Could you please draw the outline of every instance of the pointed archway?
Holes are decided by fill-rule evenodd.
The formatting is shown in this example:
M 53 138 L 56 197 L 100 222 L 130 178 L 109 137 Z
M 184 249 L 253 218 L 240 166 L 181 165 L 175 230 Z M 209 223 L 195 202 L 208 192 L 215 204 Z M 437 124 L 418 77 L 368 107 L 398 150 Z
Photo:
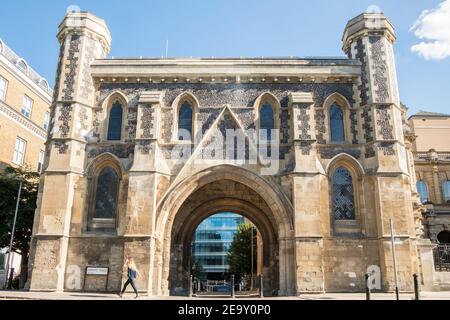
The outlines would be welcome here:
M 212 214 L 222 211 L 232 211 L 244 216 L 254 223 L 260 232 L 263 240 L 263 274 L 265 278 L 265 292 L 269 295 L 291 295 L 295 293 L 295 274 L 292 206 L 281 190 L 274 184 L 260 176 L 246 169 L 229 165 L 222 165 L 204 170 L 184 180 L 172 189 L 158 206 L 157 228 L 158 232 L 155 243 L 154 268 L 152 282 L 157 290 L 154 294 L 170 295 L 187 289 L 187 280 L 189 276 L 189 250 L 193 233 L 200 222 Z

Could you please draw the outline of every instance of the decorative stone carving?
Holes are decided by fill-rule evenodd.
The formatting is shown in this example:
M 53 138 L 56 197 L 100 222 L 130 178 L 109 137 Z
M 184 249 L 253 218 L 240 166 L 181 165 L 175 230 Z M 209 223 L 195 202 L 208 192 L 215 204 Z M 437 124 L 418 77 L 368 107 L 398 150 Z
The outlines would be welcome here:
M 306 104 L 301 103 L 303 104 L 297 104 L 293 105 L 293 108 L 298 109 L 297 123 L 299 134 L 298 139 L 303 140 L 311 140 L 312 138 L 310 132 L 311 127 L 310 122 L 310 116 L 308 112 L 308 110 L 310 106 L 310 104 Z
M 356 59 L 358 59 L 361 63 L 361 84 L 358 88 L 360 93 L 360 105 L 363 106 L 367 105 L 369 98 L 369 86 L 367 74 L 367 61 L 365 49 L 362 39 L 359 39 L 356 44 Z
M 377 118 L 377 125 L 379 129 L 379 133 L 385 141 L 386 140 L 390 140 L 394 139 L 393 132 L 393 127 L 391 124 L 390 119 L 391 121 L 390 110 L 389 105 L 381 105 L 376 107 Z
M 388 143 L 382 142 L 378 147 L 379 150 L 382 150 L 384 155 L 387 156 L 394 156 L 396 155 L 393 143 Z
M 373 129 L 372 125 L 371 108 L 369 107 L 364 107 L 360 117 L 364 120 L 362 127 L 363 127 L 364 137 L 367 143 L 368 142 L 373 142 Z
M 126 159 L 130 157 L 134 152 L 134 144 L 123 144 L 101 145 L 96 145 L 92 144 L 88 147 L 88 151 L 87 154 L 88 158 L 94 158 L 104 153 L 109 153 L 113 154 L 119 158 L 120 159 Z
M 317 133 L 316 134 L 317 143 L 320 144 L 325 144 L 326 142 L 324 136 L 326 132 L 325 118 L 325 114 L 323 109 L 316 109 L 315 112 L 316 129 Z
M 78 66 L 78 62 L 79 58 L 78 55 L 80 51 L 81 36 L 75 34 L 71 36 L 69 47 L 69 53 L 67 58 L 68 62 L 65 66 L 65 72 L 66 74 L 64 83 L 65 87 L 63 90 L 64 95 L 62 100 L 66 100 L 70 101 L 74 100 L 73 96 L 74 92 L 75 80 L 77 72 Z
M 150 154 L 150 150 L 151 152 L 153 149 L 153 147 L 151 141 L 146 140 L 142 140 L 138 142 L 138 148 L 142 155 L 143 154 Z
M 63 141 L 55 141 L 54 144 L 55 146 L 58 150 L 59 154 L 66 154 L 67 150 L 68 150 L 68 146 L 67 142 Z
M 373 145 L 366 145 L 365 158 L 367 159 L 375 157 L 376 154 L 374 149 Z
M 71 104 L 63 104 L 60 108 L 60 115 L 58 119 L 61 122 L 59 127 L 60 137 L 63 138 L 67 138 L 70 131 L 70 122 L 72 119 L 71 113 L 73 108 L 72 108 Z
M 154 126 L 154 109 L 151 107 L 146 107 L 142 108 L 142 112 L 143 111 L 141 119 L 141 128 L 143 132 L 141 136 L 142 139 L 152 139 L 154 138 L 154 134 L 152 133 Z
M 358 125 L 357 117 L 357 113 L 355 110 L 351 110 L 350 115 L 351 130 L 352 138 L 352 144 L 358 144 L 358 138 L 357 123 Z
M 390 98 L 389 91 L 389 84 L 387 75 L 388 67 L 386 61 L 386 54 L 383 39 L 381 36 L 372 36 L 368 38 L 371 45 L 370 55 L 372 62 L 374 70 L 373 74 L 374 80 L 375 90 L 376 96 L 374 100 L 378 103 L 384 103 Z
M 352 156 L 357 159 L 360 159 L 361 153 L 362 152 L 358 149 L 354 149 L 338 147 L 330 147 L 326 148 L 322 147 L 320 149 L 320 157 L 323 159 L 331 159 L 338 155 L 339 154 L 344 153 Z

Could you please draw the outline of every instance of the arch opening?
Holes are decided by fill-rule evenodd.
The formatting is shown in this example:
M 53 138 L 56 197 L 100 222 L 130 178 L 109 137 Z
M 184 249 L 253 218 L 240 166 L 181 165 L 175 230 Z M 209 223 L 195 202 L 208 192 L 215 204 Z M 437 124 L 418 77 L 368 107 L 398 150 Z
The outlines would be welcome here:
M 285 281 L 283 277 L 287 277 L 286 272 L 281 272 L 279 257 L 280 244 L 278 239 L 285 234 L 283 229 L 284 225 L 279 222 L 270 205 L 265 200 L 269 197 L 264 197 L 250 187 L 243 183 L 230 179 L 215 179 L 199 187 L 186 198 L 179 208 L 170 226 L 170 245 L 167 243 L 170 254 L 167 278 L 168 292 L 171 295 L 183 296 L 188 294 L 189 280 L 191 273 L 191 247 L 196 228 L 207 218 L 221 212 L 230 212 L 240 215 L 252 223 L 258 231 L 261 238 L 260 262 L 259 271 L 264 280 L 264 295 L 271 296 L 287 293 Z M 286 261 L 282 262 L 284 269 Z

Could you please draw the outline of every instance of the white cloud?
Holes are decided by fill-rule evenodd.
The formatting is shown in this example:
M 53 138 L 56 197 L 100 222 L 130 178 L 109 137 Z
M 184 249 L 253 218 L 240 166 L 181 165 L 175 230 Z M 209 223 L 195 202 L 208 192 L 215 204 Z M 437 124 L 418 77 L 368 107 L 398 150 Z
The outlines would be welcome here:
M 425 40 L 417 44 L 412 46 L 411 51 L 418 54 L 428 60 L 441 60 L 450 57 L 450 0 L 444 0 L 438 7 L 431 10 L 427 10 L 423 11 L 418 19 L 411 28 L 410 31 L 414 31 L 414 34 L 420 39 Z

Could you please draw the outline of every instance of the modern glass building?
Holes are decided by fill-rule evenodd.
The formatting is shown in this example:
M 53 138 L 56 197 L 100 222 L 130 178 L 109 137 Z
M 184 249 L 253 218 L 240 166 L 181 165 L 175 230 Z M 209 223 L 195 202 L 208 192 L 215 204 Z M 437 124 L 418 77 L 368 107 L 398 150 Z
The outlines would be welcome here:
M 192 254 L 195 260 L 201 264 L 207 280 L 223 280 L 228 272 L 229 269 L 228 254 L 229 249 L 233 240 L 234 235 L 237 231 L 239 225 L 245 222 L 245 218 L 240 215 L 232 213 L 218 213 L 206 219 L 197 227 L 192 245 Z

